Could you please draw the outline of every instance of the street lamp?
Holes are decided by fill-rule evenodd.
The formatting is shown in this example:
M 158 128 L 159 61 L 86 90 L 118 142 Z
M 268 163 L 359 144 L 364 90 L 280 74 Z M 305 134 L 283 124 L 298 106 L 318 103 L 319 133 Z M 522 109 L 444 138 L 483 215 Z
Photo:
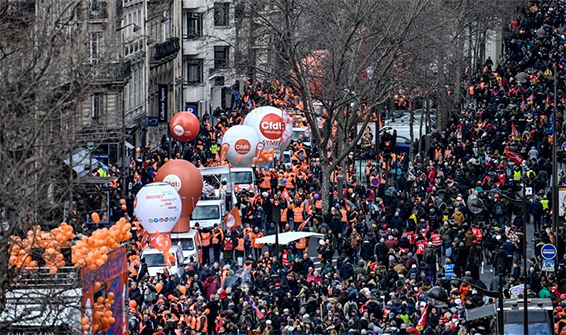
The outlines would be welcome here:
M 121 154 L 122 176 L 122 185 L 121 189 L 123 198 L 127 197 L 127 185 L 126 166 L 128 165 L 126 153 L 127 149 L 126 146 L 126 128 L 125 113 L 126 115 L 125 106 L 125 88 L 126 84 L 125 71 L 124 39 L 123 33 L 120 33 L 120 55 L 121 77 L 122 82 L 121 93 L 121 144 Z M 126 28 L 133 26 L 133 32 L 141 31 L 141 27 L 135 23 L 131 23 L 124 26 L 116 28 L 116 32 L 120 32 Z

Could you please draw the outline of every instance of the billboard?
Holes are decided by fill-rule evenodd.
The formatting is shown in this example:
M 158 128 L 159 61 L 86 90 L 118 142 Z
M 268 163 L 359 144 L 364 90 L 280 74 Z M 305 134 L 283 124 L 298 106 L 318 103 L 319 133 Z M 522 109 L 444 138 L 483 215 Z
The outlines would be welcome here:
M 95 270 L 91 270 L 86 267 L 81 268 L 82 290 L 83 294 L 82 296 L 83 316 L 88 318 L 92 321 L 93 308 L 96 296 L 101 293 L 105 296 L 110 292 L 114 292 L 114 303 L 111 308 L 115 322 L 105 334 L 110 335 L 127 334 L 127 326 L 126 303 L 128 274 L 126 246 L 123 246 L 108 253 L 108 261 L 101 267 Z M 97 282 L 101 284 L 99 291 L 94 292 L 94 284 Z M 92 330 L 89 332 L 82 331 L 84 335 L 92 335 Z

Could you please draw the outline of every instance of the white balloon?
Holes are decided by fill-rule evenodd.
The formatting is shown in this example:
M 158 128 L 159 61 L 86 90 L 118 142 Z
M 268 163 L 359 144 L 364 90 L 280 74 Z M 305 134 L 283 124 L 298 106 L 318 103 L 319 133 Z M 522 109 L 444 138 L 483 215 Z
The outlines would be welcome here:
M 134 210 L 135 214 L 146 231 L 151 234 L 158 232 L 163 233 L 170 232 L 177 222 L 181 214 L 182 208 L 181 198 L 175 189 L 167 183 L 156 182 L 148 184 L 141 188 L 137 194 L 134 203 Z
M 260 140 L 256 132 L 252 127 L 245 125 L 237 125 L 229 128 L 224 135 L 222 141 L 222 145 L 226 144 L 230 145 L 226 153 L 226 157 L 232 166 L 237 167 L 247 167 L 252 166 L 253 158 L 256 154 L 256 147 Z M 240 161 L 237 160 L 238 156 L 242 157 Z
M 293 133 L 293 120 L 286 112 L 274 107 L 268 106 L 263 106 L 253 110 L 245 117 L 243 124 L 251 127 L 256 130 L 259 140 L 265 144 L 264 150 L 268 150 L 272 148 L 276 150 L 285 150 L 291 142 Z

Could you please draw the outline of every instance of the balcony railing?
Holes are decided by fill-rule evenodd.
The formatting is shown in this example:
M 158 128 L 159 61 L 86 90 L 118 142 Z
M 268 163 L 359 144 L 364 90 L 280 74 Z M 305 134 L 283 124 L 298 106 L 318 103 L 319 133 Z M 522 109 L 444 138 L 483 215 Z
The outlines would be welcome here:
M 96 80 L 102 82 L 124 82 L 130 79 L 132 74 L 131 65 L 131 61 L 127 60 L 123 64 L 119 62 L 115 62 L 94 64 L 90 64 L 90 72 L 92 77 Z
M 180 49 L 179 38 L 173 37 L 162 43 L 158 43 L 153 46 L 152 50 L 152 54 L 150 62 L 155 63 L 169 60 L 175 58 Z

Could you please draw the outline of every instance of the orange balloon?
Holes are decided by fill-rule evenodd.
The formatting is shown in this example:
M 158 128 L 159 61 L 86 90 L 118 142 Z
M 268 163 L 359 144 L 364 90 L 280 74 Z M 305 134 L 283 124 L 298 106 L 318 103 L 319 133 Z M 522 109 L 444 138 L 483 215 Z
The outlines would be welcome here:
M 199 199 L 202 192 L 203 184 L 202 176 L 199 170 L 191 163 L 185 160 L 179 159 L 171 160 L 163 165 L 156 173 L 155 178 L 155 182 L 167 182 L 177 191 L 181 198 L 182 204 L 182 211 L 179 219 L 171 232 L 187 232 L 190 228 L 189 219 L 192 212 Z M 185 114 L 193 114 L 191 113 L 182 113 Z
M 93 286 L 93 290 L 96 291 L 98 291 L 100 289 L 101 285 L 101 283 L 99 282 L 95 282 Z
M 273 160 L 273 156 L 269 156 L 267 159 L 268 162 L 272 162 Z
M 193 113 L 187 112 L 179 112 L 174 115 L 170 122 L 170 130 L 173 136 L 177 139 L 181 141 L 190 141 L 194 139 L 198 134 L 200 130 L 200 124 L 198 119 Z
M 91 215 L 91 219 L 96 223 L 98 224 L 100 220 L 99 214 L 97 212 L 93 212 Z
M 155 287 L 157 292 L 160 293 L 163 287 L 163 284 L 160 282 L 156 284 Z
M 125 204 L 121 206 L 122 211 L 123 210 L 127 210 L 127 206 Z
M 184 295 L 186 294 L 186 287 L 182 285 L 180 287 L 179 285 L 179 290 L 183 296 Z
M 129 306 L 132 308 L 136 308 L 137 306 L 137 302 L 134 300 L 130 300 L 129 302 Z
M 258 158 L 257 157 L 253 157 L 252 161 L 253 161 L 254 164 L 258 162 Z
M 126 205 L 126 200 L 124 199 L 120 199 L 120 201 L 119 201 L 121 205 Z
M 141 151 L 140 147 L 137 147 L 135 150 L 136 153 L 140 153 Z
M 263 160 L 265 159 L 261 158 L 257 161 L 261 164 L 265 161 Z
M 241 162 L 242 158 L 239 154 L 237 157 L 237 161 L 240 162 Z

